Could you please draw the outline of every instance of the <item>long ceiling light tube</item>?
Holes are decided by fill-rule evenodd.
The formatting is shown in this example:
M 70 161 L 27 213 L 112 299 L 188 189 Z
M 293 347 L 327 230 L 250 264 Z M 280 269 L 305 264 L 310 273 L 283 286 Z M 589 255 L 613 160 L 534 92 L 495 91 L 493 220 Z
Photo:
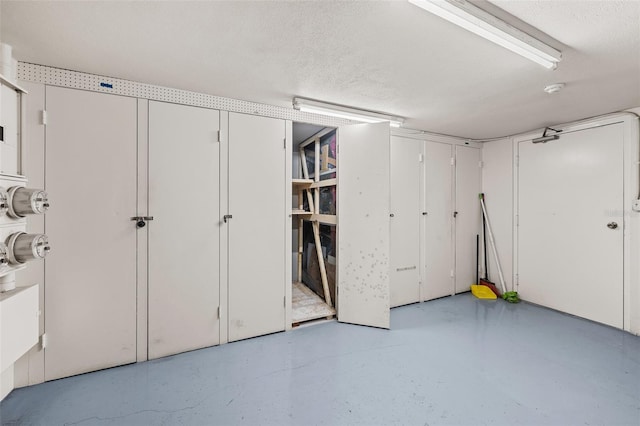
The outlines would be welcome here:
M 293 107 L 299 111 L 313 113 L 340 118 L 367 123 L 375 123 L 388 121 L 392 127 L 399 127 L 403 124 L 404 120 L 400 117 L 393 116 L 374 112 L 356 109 L 340 105 L 328 103 L 297 97 L 293 99 Z
M 477 7 L 465 0 L 407 0 L 411 3 L 461 27 L 541 65 L 548 69 L 555 69 L 562 56 L 561 52 L 536 39 Z

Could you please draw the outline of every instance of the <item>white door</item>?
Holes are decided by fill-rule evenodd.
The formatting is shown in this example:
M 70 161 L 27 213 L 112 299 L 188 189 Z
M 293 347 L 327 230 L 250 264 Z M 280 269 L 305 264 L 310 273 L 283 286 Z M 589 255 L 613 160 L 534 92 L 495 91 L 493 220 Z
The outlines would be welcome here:
M 386 328 L 390 327 L 390 300 L 389 289 L 390 249 L 390 160 L 390 132 L 388 123 L 377 123 L 339 127 L 338 132 L 338 300 L 337 308 L 339 321 L 344 322 Z
M 137 100 L 133 98 L 55 87 L 46 87 L 46 104 L 48 122 L 46 129 L 46 186 L 52 205 L 45 218 L 45 226 L 52 248 L 45 265 L 45 297 L 47 346 L 45 350 L 45 379 L 50 380 L 136 361 L 136 228 L 130 218 L 136 210 Z
M 285 286 L 292 284 L 286 282 L 285 257 L 291 255 L 286 252 L 285 239 L 288 216 L 290 212 L 290 201 L 285 198 L 287 184 L 285 174 L 285 121 L 257 116 L 229 113 L 229 215 L 233 216 L 228 221 L 228 309 L 229 321 L 228 330 L 229 342 L 284 330 L 285 326 Z
M 425 212 L 428 213 L 424 216 L 425 226 L 425 242 L 423 296 L 424 300 L 429 300 L 454 294 L 453 273 L 452 210 L 452 172 L 453 168 L 451 162 L 453 155 L 451 145 L 433 142 L 425 142 Z
M 394 307 L 420 301 L 420 228 L 422 213 L 422 204 L 420 195 L 423 172 L 423 141 L 393 136 L 391 140 L 390 152 L 391 164 L 391 189 L 390 196 L 392 217 L 390 223 L 390 257 L 391 261 L 390 278 L 390 290 L 391 306 Z
M 155 218 L 147 224 L 149 238 L 148 339 L 148 354 L 150 359 L 218 344 L 220 331 L 217 313 L 219 305 L 219 248 L 220 238 L 219 185 L 219 112 L 215 110 L 151 101 L 149 105 L 149 212 Z
M 459 293 L 469 291 L 472 284 L 476 284 L 476 237 L 481 231 L 481 212 L 479 196 L 481 192 L 481 170 L 480 166 L 481 156 L 480 149 L 457 145 L 456 152 L 455 168 L 456 172 L 455 185 L 455 254 L 455 293 Z
M 537 144 L 530 142 L 519 142 L 518 193 L 518 254 L 519 294 L 525 300 L 616 327 L 623 328 L 623 233 L 624 227 L 623 186 L 623 124 L 616 124 L 561 135 L 558 140 Z
M 18 136 L 20 123 L 18 117 L 18 112 L 22 108 L 19 101 L 18 93 L 13 89 L 3 84 L 0 84 L 0 108 L 2 120 L 0 124 L 4 127 L 3 132 L 3 139 L 0 143 L 0 173 L 7 174 L 18 174 Z

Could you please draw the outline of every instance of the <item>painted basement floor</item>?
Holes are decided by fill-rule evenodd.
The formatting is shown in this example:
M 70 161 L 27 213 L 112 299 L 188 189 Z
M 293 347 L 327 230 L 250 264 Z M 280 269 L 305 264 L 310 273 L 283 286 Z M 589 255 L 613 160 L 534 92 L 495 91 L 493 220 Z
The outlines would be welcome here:
M 347 425 L 358 424 L 449 425 L 521 424 L 540 425 L 640 425 L 640 338 L 618 330 L 528 304 L 510 305 L 502 301 L 481 301 L 465 294 L 392 310 L 392 331 L 329 322 L 288 332 L 266 336 L 146 362 L 60 380 L 14 391 L 0 406 L 2 425 Z

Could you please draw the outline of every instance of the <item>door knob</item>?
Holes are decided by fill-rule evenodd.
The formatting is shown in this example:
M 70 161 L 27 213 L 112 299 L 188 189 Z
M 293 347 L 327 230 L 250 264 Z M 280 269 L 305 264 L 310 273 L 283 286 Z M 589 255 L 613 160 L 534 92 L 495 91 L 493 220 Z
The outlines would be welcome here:
M 615 222 L 611 222 L 607 224 L 607 227 L 611 229 L 616 229 L 618 226 L 619 225 Z

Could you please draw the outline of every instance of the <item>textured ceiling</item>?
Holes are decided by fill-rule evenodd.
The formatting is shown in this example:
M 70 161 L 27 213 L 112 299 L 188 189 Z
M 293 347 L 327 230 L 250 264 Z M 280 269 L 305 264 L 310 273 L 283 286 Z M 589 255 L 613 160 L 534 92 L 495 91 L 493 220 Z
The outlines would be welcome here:
M 548 70 L 434 16 L 404 1 L 190 1 L 46 2 L 2 0 L 0 39 L 14 46 L 14 54 L 19 60 L 281 106 L 290 106 L 294 95 L 404 116 L 408 127 L 472 138 L 498 137 L 640 105 L 640 1 L 481 1 L 475 3 L 563 51 L 563 59 L 556 71 Z M 565 90 L 555 95 L 544 94 L 543 87 L 557 81 L 567 83 Z

